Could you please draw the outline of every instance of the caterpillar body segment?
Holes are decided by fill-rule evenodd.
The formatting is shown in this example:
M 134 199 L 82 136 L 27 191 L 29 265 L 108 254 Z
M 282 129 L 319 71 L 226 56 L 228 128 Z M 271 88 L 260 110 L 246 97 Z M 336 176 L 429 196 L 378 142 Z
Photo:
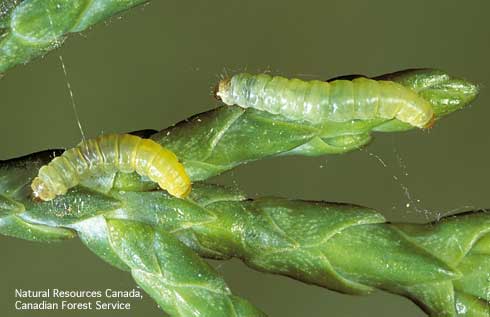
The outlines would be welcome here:
M 351 80 L 335 80 L 331 82 L 315 81 L 305 81 L 298 79 L 288 79 L 283 77 L 264 74 L 254 75 L 242 73 L 220 82 L 216 90 L 216 96 L 229 106 L 235 104 L 242 107 L 249 107 L 275 114 L 279 114 L 291 120 L 303 120 L 315 124 L 321 124 L 329 121 L 340 122 L 355 120 L 386 119 L 397 119 L 401 121 L 420 128 L 429 127 L 433 121 L 434 114 L 431 104 L 411 90 L 395 82 L 369 79 L 364 77 L 358 77 Z
M 71 188 L 79 184 L 83 174 L 95 168 L 100 167 L 110 166 L 124 173 L 130 173 L 136 171 L 139 175 L 146 176 L 173 195 L 177 197 L 185 197 L 190 192 L 191 182 L 183 166 L 174 153 L 152 140 L 128 134 L 111 134 L 81 142 L 77 147 L 65 151 L 62 155 L 55 158 L 48 164 L 40 168 L 38 176 L 33 181 L 31 186 L 35 196 L 45 201 L 52 200 L 58 195 L 63 195 Z

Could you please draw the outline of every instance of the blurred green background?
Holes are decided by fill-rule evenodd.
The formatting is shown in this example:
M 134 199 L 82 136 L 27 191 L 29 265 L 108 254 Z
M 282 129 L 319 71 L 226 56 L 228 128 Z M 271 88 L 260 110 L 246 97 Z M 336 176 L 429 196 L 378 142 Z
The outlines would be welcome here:
M 490 36 L 489 1 L 278 1 L 250 1 L 228 0 L 200 1 L 154 0 L 148 5 L 142 6 L 82 34 L 72 35 L 63 47 L 36 61 L 9 71 L 0 82 L 0 160 L 14 157 L 45 149 L 73 146 L 81 140 L 59 56 L 63 57 L 83 128 L 89 137 L 108 132 L 122 132 L 148 128 L 163 128 L 189 116 L 216 107 L 210 92 L 220 76 L 246 70 L 252 72 L 271 71 L 275 74 L 308 79 L 324 79 L 350 73 L 374 75 L 415 67 L 436 67 L 481 84 L 481 95 L 472 106 L 441 121 L 431 130 L 392 134 L 377 134 L 373 143 L 365 149 L 345 155 L 314 158 L 294 157 L 270 159 L 242 166 L 212 181 L 241 188 L 251 196 L 277 195 L 295 198 L 350 202 L 376 208 L 390 220 L 424 222 L 453 212 L 490 207 L 487 182 L 490 175 L 488 121 L 490 116 L 489 77 Z M 13 310 L 15 288 L 40 289 L 50 288 L 73 289 L 128 289 L 136 286 L 129 275 L 106 264 L 85 248 L 76 240 L 47 245 L 0 237 L 0 316 L 163 316 L 155 303 L 147 297 L 142 301 L 134 301 L 131 312 L 76 312 L 18 313 Z M 250 270 L 238 261 L 211 262 L 223 274 L 235 293 L 250 300 L 271 316 L 424 316 L 421 310 L 406 299 L 381 292 L 365 297 L 347 296 L 285 278 L 267 275 Z

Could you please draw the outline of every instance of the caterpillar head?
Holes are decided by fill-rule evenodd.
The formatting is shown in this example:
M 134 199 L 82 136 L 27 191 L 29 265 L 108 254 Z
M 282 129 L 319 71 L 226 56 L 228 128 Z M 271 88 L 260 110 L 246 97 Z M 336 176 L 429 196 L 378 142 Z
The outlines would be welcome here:
M 216 99 L 223 102 L 228 105 L 232 105 L 233 104 L 230 100 L 231 88 L 231 80 L 232 79 L 228 78 L 220 81 L 216 87 L 214 89 L 214 95 Z
M 52 189 L 48 186 L 48 184 L 38 177 L 36 177 L 32 182 L 31 187 L 33 191 L 34 199 L 44 201 L 48 201 L 54 199 L 56 195 L 55 194 Z

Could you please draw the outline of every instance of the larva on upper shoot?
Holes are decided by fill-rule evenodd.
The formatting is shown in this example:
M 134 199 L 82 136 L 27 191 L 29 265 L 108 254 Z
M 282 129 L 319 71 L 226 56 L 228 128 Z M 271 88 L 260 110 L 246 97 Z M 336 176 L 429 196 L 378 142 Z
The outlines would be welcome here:
M 73 187 L 80 183 L 81 176 L 86 172 L 94 168 L 110 165 L 122 172 L 128 173 L 136 171 L 140 175 L 149 177 L 153 181 L 158 183 L 160 187 L 176 197 L 185 197 L 190 192 L 191 186 L 190 180 L 183 166 L 174 153 L 152 140 L 128 134 L 112 134 L 81 142 L 78 146 L 64 152 L 61 156 L 56 157 L 48 164 L 40 168 L 38 175 L 33 181 L 31 186 L 35 196 L 45 201 L 52 200 L 58 195 L 64 195 L 68 189 Z
M 243 107 L 249 107 L 275 114 L 279 114 L 291 120 L 303 120 L 315 124 L 321 124 L 329 121 L 340 122 L 355 120 L 384 119 L 397 119 L 419 128 L 430 127 L 434 119 L 434 114 L 431 104 L 411 90 L 395 82 L 380 80 L 375 80 L 361 77 L 350 80 L 335 80 L 331 82 L 325 82 L 316 80 L 306 81 L 262 74 L 255 75 L 242 73 L 221 81 L 216 89 L 216 97 L 228 105 L 237 105 Z

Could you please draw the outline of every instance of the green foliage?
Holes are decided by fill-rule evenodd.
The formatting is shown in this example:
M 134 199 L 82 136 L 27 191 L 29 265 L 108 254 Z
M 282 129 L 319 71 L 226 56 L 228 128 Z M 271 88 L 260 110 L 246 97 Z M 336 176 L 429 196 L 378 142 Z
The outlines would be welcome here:
M 414 127 L 397 120 L 357 120 L 349 122 L 331 122 L 320 125 L 315 125 L 302 121 L 285 120 L 283 117 L 252 109 L 245 109 L 235 106 L 225 106 L 197 115 L 150 137 L 175 152 L 184 164 L 192 180 L 203 180 L 244 163 L 272 156 L 297 155 L 314 156 L 345 153 L 359 148 L 369 143 L 372 138 L 372 131 L 387 132 L 405 131 Z M 453 77 L 442 71 L 427 69 L 403 71 L 385 76 L 417 91 L 432 104 L 437 120 L 470 104 L 478 95 L 478 87 L 470 82 Z
M 264 316 L 261 312 L 246 301 L 233 295 L 221 277 L 201 257 L 217 259 L 239 258 L 252 268 L 350 294 L 367 294 L 377 288 L 410 298 L 431 316 L 488 316 L 488 290 L 490 271 L 490 214 L 486 212 L 471 212 L 448 217 L 431 224 L 389 224 L 377 211 L 353 205 L 269 198 L 248 200 L 240 193 L 204 183 L 196 183 L 189 199 L 178 199 L 156 189 L 156 185 L 137 175 L 98 171 L 66 194 L 48 202 L 33 201 L 29 184 L 42 166 L 60 151 L 48 151 L 0 163 L 0 234 L 33 241 L 48 242 L 78 237 L 90 250 L 115 267 L 130 272 L 136 281 L 162 308 L 173 316 Z M 313 125 L 289 120 L 263 112 L 235 107 L 222 107 L 193 117 L 150 137 L 171 149 L 182 159 L 192 180 L 201 181 L 249 161 L 284 155 L 314 156 L 352 151 L 368 143 L 373 131 L 391 132 L 408 130 L 412 127 L 395 120 L 377 120 Z M 146 1 L 142 0 L 7 0 L 0 4 L 0 72 L 44 54 L 62 43 L 68 33 L 81 31 L 106 18 Z M 477 96 L 478 88 L 471 83 L 436 70 L 410 70 L 382 76 L 412 89 L 430 102 L 438 119 L 468 105 Z
M 262 314 L 247 302 L 232 295 L 220 276 L 197 256 L 219 259 L 239 258 L 256 270 L 288 276 L 297 280 L 350 294 L 367 294 L 377 288 L 410 298 L 432 316 L 476 316 L 485 314 L 488 303 L 485 282 L 490 273 L 489 248 L 490 214 L 484 212 L 463 214 L 426 225 L 390 224 L 376 211 L 352 205 L 271 198 L 248 200 L 241 194 L 217 186 L 195 183 L 189 199 L 178 199 L 158 190 L 156 185 L 137 175 L 97 170 L 77 187 L 49 202 L 34 202 L 31 197 L 30 182 L 40 167 L 52 159 L 52 151 L 0 163 L 0 193 L 3 205 L 0 221 L 0 233 L 29 240 L 48 241 L 73 237 L 75 232 L 87 247 L 106 261 L 120 269 L 130 271 L 135 279 L 165 310 L 175 316 L 193 316 L 199 313 L 206 316 L 258 316 Z M 390 130 L 405 130 L 395 121 L 357 122 L 317 126 L 282 119 L 264 112 L 233 107 L 221 107 L 190 119 L 157 133 L 146 131 L 135 133 L 150 137 L 171 149 L 181 158 L 193 181 L 204 180 L 245 162 L 280 155 L 320 155 L 350 151 L 366 143 L 373 128 L 391 123 Z M 468 97 L 472 83 L 464 82 L 468 89 L 461 90 L 461 84 L 451 91 L 452 104 L 462 108 L 475 97 L 477 89 Z M 397 74 L 405 80 L 440 73 L 429 70 Z M 439 118 L 451 112 L 440 100 L 430 97 Z M 431 96 L 446 96 L 436 93 L 440 86 L 428 83 L 424 89 L 432 91 Z M 445 83 L 457 80 L 446 75 Z M 421 82 L 407 81 L 409 86 Z
M 0 25 L 1 29 L 0 48 L 0 73 L 16 65 L 28 62 L 32 59 L 42 55 L 59 46 L 63 43 L 68 33 L 82 31 L 107 18 L 137 5 L 147 2 L 147 0 L 31 0 L 17 1 L 11 0 L 4 3 L 0 9 Z
M 158 303 L 165 310 L 174 316 L 193 316 L 193 311 L 209 316 L 261 316 L 262 314 L 245 301 L 232 295 L 219 275 L 196 255 L 217 259 L 240 258 L 248 265 L 261 271 L 288 276 L 298 280 L 350 294 L 368 294 L 374 289 L 381 289 L 411 298 L 432 316 L 484 316 L 488 305 L 486 280 L 490 273 L 490 212 L 476 212 L 457 215 L 429 224 L 388 224 L 382 215 L 371 209 L 352 205 L 271 198 L 248 200 L 241 194 L 218 186 L 196 183 L 189 199 L 184 200 L 173 197 L 161 191 L 128 191 L 112 190 L 105 194 L 79 187 L 51 202 L 33 203 L 29 195 L 16 201 L 27 210 L 0 218 L 0 233 L 32 240 L 50 241 L 64 238 L 47 231 L 38 230 L 30 235 L 14 234 L 34 224 L 57 230 L 75 231 L 84 244 L 103 259 L 121 269 L 130 271 L 135 279 Z M 39 154 L 22 159 L 26 187 L 37 171 L 35 162 L 39 159 Z M 1 177 L 9 172 L 11 167 L 1 169 Z

